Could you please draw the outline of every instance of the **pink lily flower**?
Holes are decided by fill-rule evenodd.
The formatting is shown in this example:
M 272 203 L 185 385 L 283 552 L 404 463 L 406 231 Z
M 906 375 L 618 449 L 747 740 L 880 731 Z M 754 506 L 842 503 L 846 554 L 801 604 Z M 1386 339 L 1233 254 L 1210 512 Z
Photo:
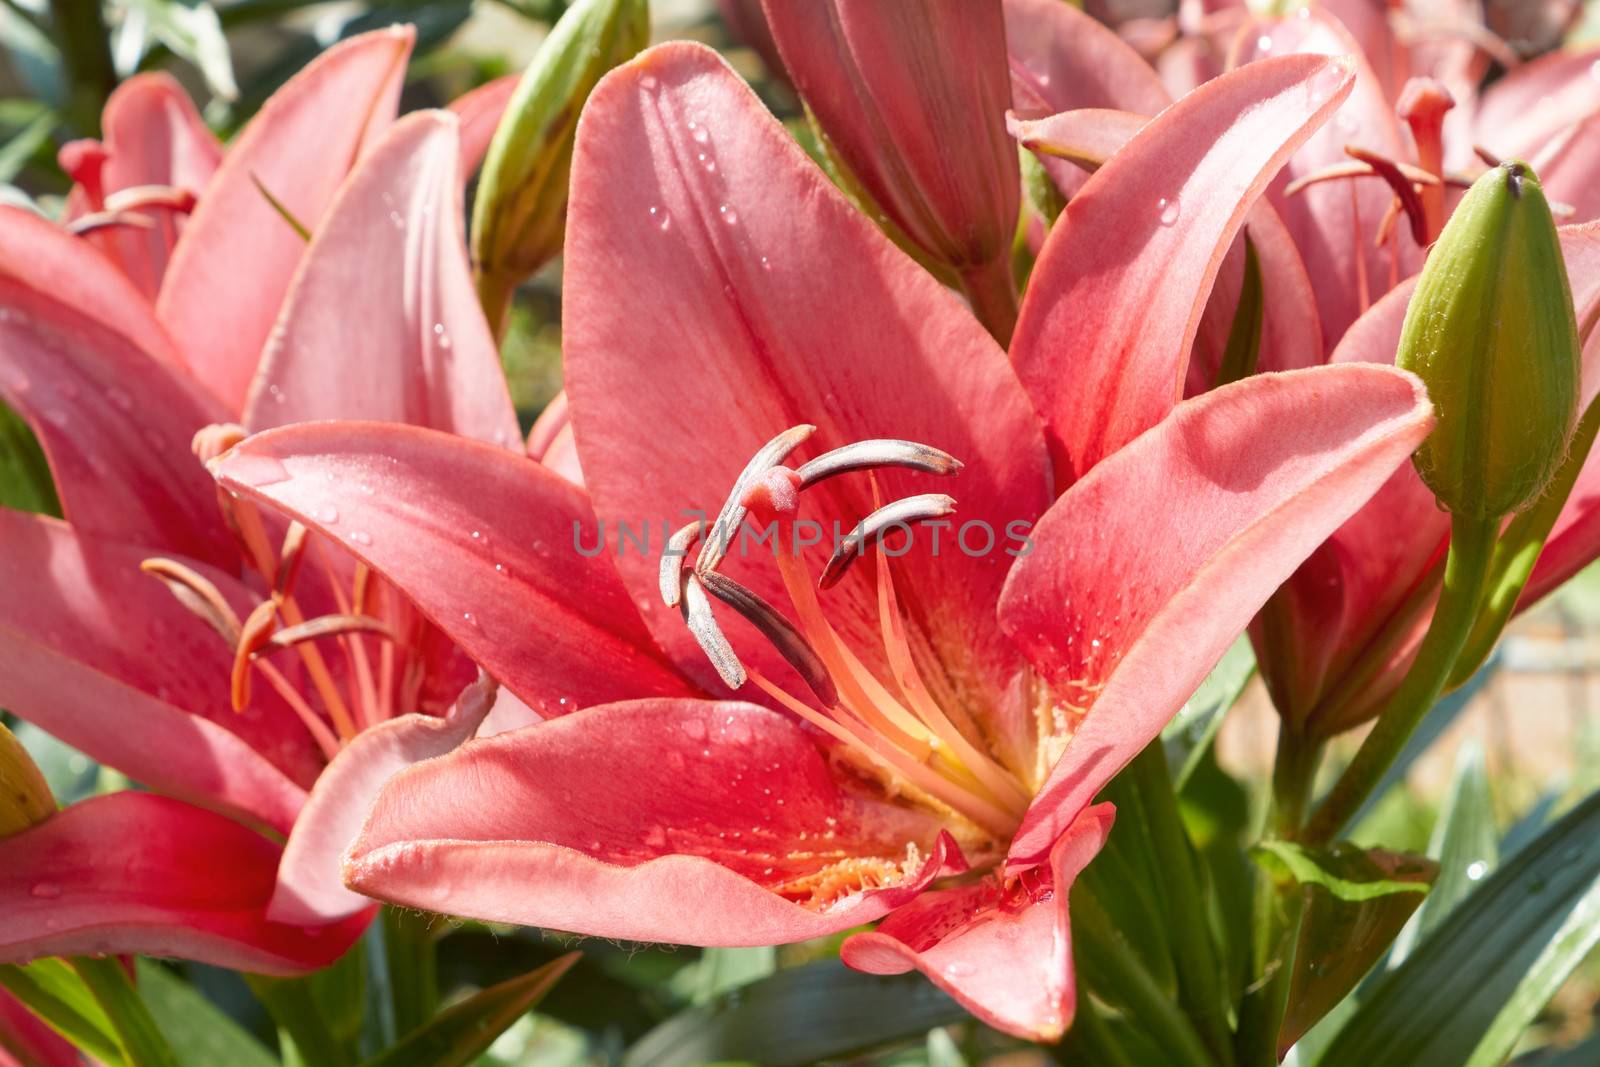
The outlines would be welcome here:
M 474 742 L 396 775 L 382 790 L 345 867 L 351 887 L 413 907 L 611 937 L 708 945 L 771 945 L 884 921 L 845 942 L 845 961 L 876 974 L 920 969 L 991 1025 L 1050 1040 L 1069 1026 L 1075 1002 L 1067 909 L 1069 884 L 1102 844 L 1112 815 L 1094 794 L 1163 727 L 1277 584 L 1403 462 L 1432 422 L 1416 380 L 1387 367 L 1335 367 L 1260 377 L 1178 404 L 1177 378 L 1141 426 L 1091 398 L 1068 427 L 1049 383 L 1018 376 L 1064 296 L 1091 287 L 1048 250 L 1026 299 L 1010 360 L 963 304 L 842 198 L 714 52 L 681 42 L 653 48 L 609 75 L 590 97 L 576 143 L 566 256 L 566 396 L 586 490 L 522 456 L 429 430 L 370 423 L 303 423 L 247 438 L 214 464 L 223 487 L 314 526 L 331 509 L 372 536 L 355 550 L 530 708 L 563 716 Z M 1161 128 L 1198 169 L 1165 168 L 1194 205 L 1168 239 L 1149 187 L 1100 255 L 1109 277 L 1083 300 L 1149 309 L 1156 324 L 1141 343 L 1184 346 L 1191 311 L 1162 304 L 1179 283 L 1127 251 L 1148 239 L 1192 284 L 1233 237 L 1233 198 L 1254 199 L 1277 161 L 1349 91 L 1339 64 L 1295 57 L 1218 80 Z M 921 526 L 907 554 L 844 552 L 818 573 L 818 551 L 722 548 L 749 510 L 793 529 L 941 517 L 956 508 L 939 553 Z M 1106 315 L 1076 339 L 1107 362 L 1126 357 L 1114 338 L 1131 320 Z M 682 528 L 687 508 L 720 515 L 691 569 L 693 521 L 663 550 L 661 522 Z M 1053 467 L 1046 434 L 1092 442 L 1093 465 Z M 1081 195 L 1111 195 L 1130 178 L 1106 170 Z M 614 537 L 648 519 L 650 549 Z
M 463 120 L 438 110 L 389 122 L 411 32 L 384 30 L 334 48 L 286 85 L 231 147 L 175 240 L 156 306 L 113 255 L 29 213 L 8 208 L 0 222 L 0 395 L 34 427 L 50 463 L 66 521 L 0 509 L 0 704 L 165 796 L 127 794 L 83 803 L 4 843 L 11 864 L 0 882 L 0 960 L 88 950 L 176 954 L 256 971 L 311 970 L 333 960 L 365 926 L 373 905 L 340 884 L 339 861 L 383 778 L 408 762 L 446 751 L 474 732 L 492 702 L 469 661 L 398 593 L 341 549 L 368 536 L 355 525 L 323 537 L 219 493 L 202 461 L 247 432 L 312 418 L 353 417 L 411 422 L 521 451 L 520 436 L 493 339 L 475 299 L 463 235 Z M 257 179 L 315 227 L 308 242 L 264 200 Z M 278 151 L 312 139 L 329 154 Z
M 1357 86 L 1329 123 L 1295 151 L 1246 222 L 1259 256 L 1266 306 L 1262 323 L 1260 368 L 1270 370 L 1324 363 L 1392 362 L 1411 286 L 1407 273 L 1420 263 L 1417 234 L 1430 241 L 1448 210 L 1451 97 L 1436 80 L 1412 79 L 1395 101 L 1351 36 L 1326 8 L 1310 6 L 1286 20 L 1233 27 L 1255 55 L 1340 52 L 1353 64 Z M 1374 714 L 1400 677 L 1428 623 L 1449 524 L 1408 465 L 1295 573 L 1251 630 L 1259 664 L 1280 713 L 1324 737 L 1351 727 Z M 1083 171 L 1113 160 L 1128 173 L 1150 172 L 1170 159 L 1145 117 L 1164 106 L 1159 76 L 1130 48 L 1077 11 L 1035 0 L 1007 0 L 1014 94 L 1022 120 L 1013 125 L 1025 145 L 1052 155 L 1047 161 L 1063 190 L 1072 194 L 1084 183 Z M 1512 119 L 1541 95 L 1552 98 L 1535 123 L 1555 146 L 1572 146 L 1574 161 L 1600 106 L 1587 53 L 1546 57 L 1513 70 L 1481 96 L 1464 96 L 1479 134 L 1537 158 L 1554 159 Z M 1190 396 L 1210 388 L 1237 302 L 1243 259 L 1237 239 L 1218 275 L 1192 348 L 1160 347 L 1142 371 L 1153 384 L 1125 392 L 1124 407 L 1186 369 Z M 1600 464 L 1587 465 L 1521 602 L 1530 605 L 1600 554 L 1600 510 L 1594 489 Z M 1067 381 L 1068 409 L 1105 384 L 1091 375 L 1100 364 L 1067 342 L 1073 318 L 1066 317 L 1054 343 L 1033 348 L 1049 357 L 1039 368 L 1039 379 Z M 1581 317 L 1600 285 L 1594 224 L 1564 227 L 1563 246 Z M 1394 188 L 1375 174 L 1401 157 L 1368 154 L 1369 163 L 1346 155 L 1345 144 L 1369 147 L 1410 143 L 1419 162 L 1392 172 L 1415 198 L 1400 214 Z M 1070 205 L 1050 243 L 1068 259 L 1092 254 L 1103 239 L 1077 223 Z M 1368 27 L 1394 65 L 1402 43 Z M 1393 213 L 1382 248 L 1369 244 L 1388 210 Z M 1429 54 L 1419 45 L 1400 58 L 1417 70 Z M 1578 188 L 1595 189 L 1592 168 L 1581 182 L 1563 186 L 1581 204 Z

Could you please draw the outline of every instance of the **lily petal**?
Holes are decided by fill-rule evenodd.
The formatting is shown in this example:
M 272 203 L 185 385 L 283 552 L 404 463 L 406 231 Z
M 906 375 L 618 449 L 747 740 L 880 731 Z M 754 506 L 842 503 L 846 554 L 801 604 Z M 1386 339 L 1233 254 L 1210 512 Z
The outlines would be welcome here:
M 607 705 L 467 744 L 455 752 L 404 770 L 384 787 L 345 867 L 346 883 L 362 892 L 410 906 L 498 921 L 628 939 L 719 946 L 774 944 L 817 937 L 872 920 L 912 897 L 940 872 L 959 869 L 959 853 L 931 816 L 845 793 L 813 740 L 787 716 L 745 703 L 650 699 Z M 909 864 L 894 885 L 852 894 L 819 912 L 775 892 L 858 856 L 906 862 L 908 843 L 917 843 L 925 860 Z
M 7 594 L 0 601 L 0 703 L 76 748 L 154 788 L 287 831 L 323 761 L 287 709 L 263 686 L 244 713 L 232 711 L 227 688 L 233 653 L 212 630 L 181 606 L 158 580 L 138 570 L 149 551 L 82 534 L 53 519 L 0 508 L 0 582 Z M 249 602 L 237 585 L 222 573 L 191 562 L 233 599 L 236 610 Z
M 31 212 L 0 207 L 0 395 L 28 421 L 42 441 L 67 518 L 79 529 L 227 565 L 238 557 L 223 523 L 206 472 L 189 450 L 190 437 L 198 428 L 221 419 L 221 411 L 192 389 L 176 368 L 173 349 L 136 289 L 104 256 Z
M 305 242 L 263 194 L 264 188 L 298 221 L 315 232 L 328 205 L 354 163 L 394 119 L 402 75 L 416 33 L 409 27 L 393 27 L 354 37 L 326 51 L 276 91 L 230 147 L 222 165 L 205 190 L 175 249 L 157 300 L 157 314 L 170 331 L 192 372 L 236 418 L 294 271 L 305 250 Z
M 1009 521 L 1031 522 L 1048 502 L 1047 463 L 1037 422 L 1002 352 L 957 298 L 914 264 L 836 191 L 720 56 L 696 44 L 674 43 L 654 48 L 608 75 L 591 96 L 576 142 L 567 246 L 563 337 L 569 401 L 585 483 L 607 528 L 678 528 L 697 511 L 715 514 L 749 457 L 784 428 L 811 423 L 819 428 L 804 448 L 822 451 L 858 440 L 889 437 L 916 441 L 944 450 L 967 465 L 945 488 L 959 500 L 958 521 L 985 521 L 1003 546 Z M 1010 557 L 998 549 L 979 558 L 951 549 L 954 531 L 947 529 L 941 553 L 914 551 L 896 561 L 937 655 L 951 669 L 1000 690 L 1021 664 L 992 624 L 993 606 Z M 874 584 L 852 575 L 827 595 L 834 625 L 857 650 L 881 647 Z M 805 492 L 806 516 L 847 531 L 874 508 L 868 479 L 836 477 Z M 772 603 L 788 603 L 767 546 L 736 546 L 723 565 L 734 578 Z M 678 617 L 657 611 L 646 617 L 659 643 L 711 692 L 724 691 Z M 622 552 L 615 562 L 637 601 L 659 597 L 659 539 L 653 552 Z M 742 658 L 774 678 L 794 678 L 782 659 L 737 619 L 729 630 Z M 894 469 L 877 474 L 886 500 L 928 491 L 928 476 Z M 617 279 L 629 278 L 629 315 L 616 314 Z
M 1010 863 L 1040 859 L 1107 781 L 1168 722 L 1276 587 L 1402 464 L 1433 425 L 1431 405 L 1416 378 L 1390 368 L 1354 365 L 1256 376 L 1182 403 L 1170 417 L 1107 459 L 1061 497 L 1033 532 L 1034 550 L 1014 566 L 1000 603 L 1000 621 L 1056 691 L 1066 717 L 1081 719 L 1012 844 Z
M 596 527 L 583 491 L 517 453 L 436 431 L 382 423 L 325 423 L 290 426 L 251 437 L 218 460 L 214 468 L 223 486 L 284 511 L 335 540 L 402 589 L 430 619 L 475 660 L 534 709 L 550 715 L 627 696 L 685 694 L 691 689 L 655 649 L 605 550 L 588 551 Z
M 120 953 L 178 957 L 255 973 L 285 974 L 317 970 L 341 956 L 367 926 L 370 911 L 324 927 L 300 927 L 271 922 L 265 915 L 280 849 L 264 837 L 217 814 L 157 795 L 123 792 L 86 800 L 3 842 L 8 862 L 0 870 L 0 962 L 22 962 L 45 956 Z
M 145 186 L 168 187 L 199 196 L 216 170 L 222 157 L 221 145 L 205 125 L 187 92 L 166 72 L 137 73 L 112 91 L 101 118 L 106 137 L 92 163 L 95 173 L 81 177 L 78 192 L 88 195 L 73 198 L 98 211 L 104 206 L 104 198 L 121 190 Z M 184 218 L 161 207 L 140 209 L 154 218 L 152 228 L 115 227 L 88 235 L 87 239 L 110 257 L 148 300 L 154 301 Z
M 494 704 L 494 684 L 482 680 L 468 687 L 445 718 L 409 713 L 363 731 L 339 752 L 317 781 L 287 841 L 278 872 L 278 885 L 267 912 L 273 921 L 302 925 L 321 925 L 357 913 L 371 902 L 345 888 L 339 875 L 344 854 L 353 843 L 382 785 L 397 772 L 417 762 L 450 752 L 474 734 Z
M 1014 109 L 1026 119 L 1082 108 L 1106 108 L 1153 116 L 1172 102 L 1156 71 L 1111 29 L 1072 5 L 1049 0 L 1004 0 L 1004 14 Z
M 464 183 L 470 181 L 485 157 L 496 128 L 521 76 L 517 74 L 508 74 L 481 85 L 457 98 L 448 105 L 448 110 L 459 118 L 461 143 L 460 180 Z
M 1600 116 L 1594 116 L 1557 134 L 1530 160 L 1549 199 L 1563 203 L 1572 209 L 1571 222 L 1583 222 L 1600 217 L 1600 183 L 1594 179 L 1600 172 Z M 1595 90 L 1600 93 L 1600 82 Z
M 74 1046 L 30 1011 L 10 993 L 0 988 L 0 1067 L 82 1067 L 84 1059 Z
M 1011 350 L 1017 372 L 1032 395 L 1065 464 L 1057 479 L 1069 484 L 1111 452 L 1161 419 L 1181 395 L 1189 352 L 1217 271 L 1249 208 L 1277 169 L 1350 92 L 1353 77 L 1343 63 L 1309 57 L 1286 57 L 1232 72 L 1204 85 L 1153 120 L 1087 182 L 1056 223 L 1036 264 Z
M 1069 889 L 1079 873 L 1102 848 L 1111 829 L 1113 810 L 1108 803 L 1085 810 L 1052 848 L 1045 866 L 1009 895 L 991 879 L 951 889 L 926 892 L 889 915 L 873 932 L 852 935 L 841 948 L 841 957 L 853 968 L 875 974 L 897 974 L 916 968 L 985 1023 L 1028 1040 L 1056 1042 L 1073 1021 L 1077 999 L 1068 909 Z
M 332 202 L 298 269 L 246 400 L 244 424 L 249 431 L 320 419 L 391 421 L 444 430 L 510 447 L 520 446 L 521 436 L 495 343 L 479 305 L 468 262 L 458 164 L 460 149 L 459 122 L 445 111 L 421 111 L 397 121 L 359 163 Z
M 1595 63 L 1600 62 L 1600 43 L 1583 48 L 1553 51 L 1506 74 L 1483 92 L 1473 126 L 1474 143 L 1482 144 L 1501 157 L 1530 156 L 1564 129 L 1600 113 L 1600 85 L 1593 72 Z

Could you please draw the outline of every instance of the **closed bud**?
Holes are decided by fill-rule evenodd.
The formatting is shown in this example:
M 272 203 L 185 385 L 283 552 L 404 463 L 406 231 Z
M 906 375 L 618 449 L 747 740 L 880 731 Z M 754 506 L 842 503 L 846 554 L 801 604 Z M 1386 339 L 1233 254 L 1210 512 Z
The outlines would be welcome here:
M 39 824 L 54 814 L 57 806 L 42 774 L 20 742 L 4 725 L 0 723 L 0 838 L 9 837 Z
M 1458 206 L 1429 257 L 1409 305 L 1396 363 L 1423 379 L 1438 414 L 1438 424 L 1415 455 L 1416 469 L 1444 506 L 1454 514 L 1487 520 L 1520 510 L 1543 491 L 1564 456 L 1575 418 L 1579 384 L 1579 345 L 1571 293 L 1552 215 L 1535 174 L 1524 162 L 1508 161 L 1480 177 Z
M 609 70 L 633 57 L 648 43 L 649 21 L 647 0 L 577 0 L 559 20 L 522 77 L 495 132 L 481 172 L 472 219 L 471 235 L 481 300 L 492 327 L 498 330 L 513 289 L 562 249 L 571 159 L 578 116 L 591 90 Z

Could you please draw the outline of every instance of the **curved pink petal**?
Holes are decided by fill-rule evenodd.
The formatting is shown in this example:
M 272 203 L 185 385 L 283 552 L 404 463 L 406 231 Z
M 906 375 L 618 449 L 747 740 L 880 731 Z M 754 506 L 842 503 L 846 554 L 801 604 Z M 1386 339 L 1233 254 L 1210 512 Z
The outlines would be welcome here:
M 1011 103 L 1005 63 L 1006 33 L 1000 0 L 926 0 L 915 7 L 864 0 L 813 0 L 807 3 L 766 0 L 766 20 L 792 82 L 836 153 L 871 199 L 913 242 L 943 263 L 964 269 L 990 263 L 1009 250 L 1021 199 L 1017 155 L 1004 130 L 1004 115 Z
M 960 869 L 960 854 L 932 816 L 843 791 L 814 739 L 788 717 L 742 702 L 647 700 L 594 708 L 473 743 L 393 777 L 381 793 L 345 867 L 347 884 L 362 892 L 416 908 L 615 938 L 718 946 L 772 944 L 811 939 L 877 918 L 912 897 L 940 873 Z M 837 868 L 846 883 L 852 862 L 878 858 L 901 868 L 888 886 L 838 897 L 820 877 L 821 910 L 800 905 L 820 876 Z
M 370 919 L 370 911 L 331 925 L 300 927 L 268 921 L 265 912 L 279 858 L 279 847 L 255 832 L 214 813 L 152 794 L 122 792 L 82 801 L 29 830 L 5 839 L 6 864 L 0 868 L 0 962 L 23 962 L 43 956 L 124 953 L 177 957 L 255 973 L 296 973 L 319 969 L 334 961 L 355 941 Z
M 1312 5 L 1308 15 L 1259 24 L 1241 33 L 1237 63 L 1251 65 L 1290 54 L 1339 56 L 1349 65 L 1355 82 L 1340 108 L 1287 160 L 1267 194 L 1291 232 L 1312 279 L 1319 304 L 1324 350 L 1330 352 L 1351 322 L 1395 281 L 1412 275 L 1420 264 L 1422 255 L 1407 232 L 1400 233 L 1397 250 L 1374 244 L 1373 236 L 1392 198 L 1387 186 L 1375 180 L 1313 184 L 1291 197 L 1281 193 L 1291 180 L 1346 160 L 1345 146 L 1354 145 L 1394 160 L 1411 158 L 1393 106 L 1355 40 L 1336 19 Z
M 698 512 L 716 514 L 748 458 L 780 431 L 802 423 L 818 427 L 799 458 L 861 439 L 897 436 L 943 448 L 967 466 L 948 481 L 899 470 L 878 473 L 885 499 L 946 490 L 959 500 L 956 522 L 987 522 L 998 541 L 986 555 L 953 551 L 951 529 L 938 556 L 920 547 L 898 561 L 937 657 L 981 699 L 1003 689 L 1022 664 L 993 625 L 993 608 L 1007 565 L 1007 524 L 1036 518 L 1048 501 L 1047 463 L 1036 419 L 1001 350 L 956 297 L 914 264 L 841 196 L 723 61 L 703 46 L 675 42 L 652 49 L 608 75 L 591 96 L 576 142 L 567 243 L 563 342 L 568 393 L 583 477 L 610 535 L 648 522 L 654 548 L 621 552 L 615 561 L 636 601 L 657 604 L 663 525 L 676 529 Z M 866 574 L 849 576 L 825 595 L 835 624 L 857 649 L 881 648 L 874 586 Z M 847 530 L 874 507 L 867 478 L 830 479 L 804 495 L 803 516 Z M 659 643 L 712 691 L 723 691 L 677 613 L 657 609 L 646 616 Z M 731 552 L 726 571 L 776 604 L 788 603 L 767 548 L 751 545 Z M 771 677 L 790 677 L 781 660 L 752 631 L 735 630 L 738 651 Z
M 1416 378 L 1390 368 L 1354 365 L 1256 376 L 1182 403 L 1170 417 L 1104 461 L 1060 498 L 1033 533 L 1034 550 L 1015 565 L 999 606 L 1000 621 L 1070 708 L 1086 711 L 1011 846 L 1013 864 L 1040 858 L 1108 780 L 1167 723 L 1278 585 L 1405 461 L 1433 424 L 1431 405 Z
M 494 79 L 458 97 L 448 105 L 448 110 L 456 115 L 460 121 L 461 155 L 459 178 L 464 183 L 470 181 L 483 161 L 501 117 L 520 80 L 521 75 L 509 74 Z
M 616 573 L 608 551 L 592 551 L 596 527 L 583 491 L 517 453 L 451 435 L 390 423 L 298 424 L 251 437 L 216 461 L 215 470 L 224 487 L 269 504 L 334 539 L 402 589 L 431 620 L 486 670 L 534 708 L 549 714 L 630 696 L 685 694 L 689 687 L 656 651 Z
M 1502 158 L 1531 156 L 1563 129 L 1600 114 L 1600 81 L 1595 74 L 1595 64 L 1600 62 L 1600 43 L 1588 47 L 1555 51 L 1523 65 L 1501 77 L 1483 93 L 1472 130 L 1473 140 Z
M 137 74 L 117 87 L 108 98 L 102 120 L 105 138 L 92 165 L 95 169 L 80 189 L 87 207 L 95 211 L 106 209 L 105 197 L 139 187 L 168 187 L 198 197 L 221 162 L 222 147 L 201 119 L 190 97 L 171 76 L 161 71 Z M 186 221 L 185 214 L 165 207 L 140 205 L 136 210 L 150 220 L 150 227 L 118 226 L 94 231 L 84 238 L 107 254 L 146 298 L 154 302 L 176 239 Z
M 1072 5 L 1050 0 L 1005 0 L 1003 4 L 1014 110 L 1028 118 L 1082 108 L 1106 108 L 1152 116 L 1172 102 L 1158 75 L 1138 53 L 1110 29 Z
M 1009 893 L 991 879 L 950 889 L 926 892 L 891 913 L 873 932 L 853 934 L 841 948 L 841 958 L 852 967 L 874 974 L 897 974 L 916 968 L 985 1023 L 1022 1038 L 1056 1042 L 1073 1021 L 1077 999 L 1068 909 L 1069 889 L 1080 872 L 1101 849 L 1111 828 L 1114 812 L 1108 803 L 1085 810 L 1052 847 L 1046 864 Z
M 494 704 L 494 685 L 484 680 L 470 686 L 444 718 L 410 713 L 364 730 L 341 750 L 317 781 L 287 841 L 278 870 L 278 884 L 267 912 L 273 921 L 302 925 L 317 925 L 335 921 L 360 911 L 371 902 L 343 886 L 340 873 L 344 855 L 356 838 L 380 789 L 391 776 L 410 765 L 450 752 L 474 734 Z
M 244 424 L 251 431 L 323 418 L 400 422 L 439 429 L 515 448 L 522 440 L 494 339 L 477 300 L 467 253 L 458 165 L 460 150 L 459 122 L 445 111 L 421 111 L 403 117 L 363 157 L 332 202 L 298 268 L 245 403 Z
M 1158 116 L 1090 179 L 1057 221 L 1036 263 L 1011 350 L 1017 371 L 1042 414 L 1066 467 L 1057 478 L 1070 483 L 1115 449 L 1161 419 L 1181 394 L 1188 357 L 1214 278 L 1249 209 L 1276 169 L 1349 94 L 1352 74 L 1340 62 L 1308 57 L 1285 57 L 1231 73 L 1206 84 Z
M 0 600 L 0 704 L 91 756 L 150 786 L 210 806 L 247 815 L 286 831 L 323 763 L 317 750 L 288 710 L 262 685 L 245 712 L 233 712 L 228 695 L 233 652 L 218 635 L 180 604 L 161 582 L 138 569 L 151 551 L 79 533 L 53 519 L 0 508 L 0 584 L 7 592 Z M 227 575 L 181 559 L 205 572 L 242 615 L 251 601 Z
M 26 1008 L 22 1003 L 4 989 L 0 989 L 0 1067 L 82 1067 L 84 1060 L 74 1046 Z
M 1556 134 L 1530 160 L 1549 199 L 1566 205 L 1572 209 L 1569 222 L 1584 222 L 1600 217 L 1600 142 L 1600 114 Z M 1600 79 L 1597 79 L 1595 91 L 1600 95 Z
M 173 362 L 172 349 L 142 297 L 103 255 L 28 211 L 0 207 L 0 395 L 34 427 L 46 452 L 66 516 L 80 529 L 228 565 L 237 559 L 205 470 L 189 451 L 190 437 L 222 414 L 190 387 Z
M 415 34 L 411 27 L 392 27 L 349 39 L 323 53 L 276 91 L 229 148 L 222 165 L 206 188 L 177 245 L 161 288 L 156 310 L 194 374 L 236 418 L 295 268 L 305 251 L 305 241 L 268 201 L 263 188 L 303 225 L 315 231 L 341 183 L 358 158 L 393 121 L 402 77 Z
M 1256 247 L 1264 300 L 1257 371 L 1302 369 L 1321 363 L 1320 331 L 1314 291 L 1293 239 L 1276 211 L 1263 199 L 1252 204 L 1241 237 L 1236 237 L 1220 267 L 1196 333 L 1186 375 L 1185 395 L 1196 395 L 1216 383 L 1242 288 L 1245 259 L 1244 234 Z M 1086 173 L 1092 173 L 1124 147 L 1150 120 L 1130 112 L 1105 109 L 1082 109 L 1031 120 L 1012 120 L 1009 127 L 1022 145 L 1039 154 L 1053 180 L 1065 195 L 1073 195 Z M 1071 170 L 1075 176 L 1063 176 L 1062 169 Z

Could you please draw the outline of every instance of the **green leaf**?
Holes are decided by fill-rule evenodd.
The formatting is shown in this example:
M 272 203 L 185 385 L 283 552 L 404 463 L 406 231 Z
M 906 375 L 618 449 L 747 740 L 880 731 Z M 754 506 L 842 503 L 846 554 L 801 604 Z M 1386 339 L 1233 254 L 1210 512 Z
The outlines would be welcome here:
M 138 988 L 151 1014 L 171 1044 L 183 1067 L 211 1067 L 222 1064 L 232 1067 L 276 1067 L 277 1059 L 258 1041 L 203 995 L 160 964 L 142 959 L 137 962 Z
M 1263 287 L 1258 256 L 1247 227 L 1245 231 L 1245 261 L 1240 294 L 1214 385 L 1219 386 L 1238 381 L 1255 373 L 1260 351 L 1264 312 Z
M 425 1025 L 407 1035 L 395 1046 L 365 1063 L 363 1067 L 465 1067 L 485 1052 L 498 1036 L 532 1009 L 580 956 L 574 951 L 534 971 L 483 990 L 441 1012 Z
M 1438 867 L 1430 860 L 1399 853 L 1338 845 L 1326 850 L 1312 850 L 1287 842 L 1268 840 L 1251 852 L 1274 877 L 1291 877 L 1304 890 L 1286 1011 L 1278 1035 L 1280 1056 L 1343 999 L 1377 962 L 1424 898 Z
M 770 946 L 747 948 L 709 948 L 704 950 L 699 960 L 673 975 L 671 987 L 692 1005 L 704 1004 L 729 991 L 771 975 L 776 969 L 776 949 Z
M 176 1055 L 149 1011 L 120 959 L 112 957 L 74 957 L 69 963 L 105 1012 L 124 1050 L 129 1067 L 180 1067 Z
M 244 978 L 254 994 L 290 1041 L 305 1067 L 349 1067 L 353 1060 L 344 1046 L 338 1042 L 324 1015 L 310 983 L 306 978 L 275 978 L 247 973 Z
M 227 40 L 215 10 L 210 3 L 178 0 L 119 0 L 129 16 L 145 19 L 148 32 L 176 55 L 190 62 L 199 69 L 214 96 L 231 101 L 238 97 L 239 91 L 235 79 Z
M 0 183 L 10 183 L 27 163 L 48 143 L 57 124 L 57 117 L 53 111 L 39 107 L 33 117 L 14 135 L 0 147 Z
M 28 425 L 0 400 L 0 506 L 56 516 L 60 516 L 61 510 L 48 465 L 41 447 Z
M 1161 733 L 1168 762 L 1173 769 L 1175 787 L 1181 790 L 1195 770 L 1214 739 L 1226 713 L 1239 698 L 1255 671 L 1255 658 L 1248 639 L 1241 637 L 1227 651 L 1196 692 Z
M 1390 956 L 1389 968 L 1399 966 L 1422 938 L 1435 929 L 1498 863 L 1498 840 L 1488 777 L 1485 771 L 1483 750 L 1476 742 L 1468 742 L 1458 754 L 1449 793 L 1437 819 L 1427 854 L 1439 863 L 1439 875 L 1426 901 L 1395 943 Z
M 1531 1019 L 1600 938 L 1600 793 L 1592 794 L 1479 885 L 1397 968 L 1382 979 L 1318 1061 L 1326 1067 L 1353 1063 L 1368 1067 L 1482 1067 L 1503 1062 Z
M 918 974 L 884 977 L 854 972 L 835 959 L 782 971 L 667 1019 L 628 1050 L 623 1059 L 623 1067 L 683 1067 L 721 1061 L 747 1061 L 775 1067 L 806 1064 L 925 1033 L 928 1029 L 968 1017 L 956 1003 Z
M 66 1039 L 88 1054 L 109 1064 L 123 1064 L 126 1059 L 109 1018 L 84 983 L 64 960 L 50 958 L 23 965 L 0 965 L 0 985 Z

